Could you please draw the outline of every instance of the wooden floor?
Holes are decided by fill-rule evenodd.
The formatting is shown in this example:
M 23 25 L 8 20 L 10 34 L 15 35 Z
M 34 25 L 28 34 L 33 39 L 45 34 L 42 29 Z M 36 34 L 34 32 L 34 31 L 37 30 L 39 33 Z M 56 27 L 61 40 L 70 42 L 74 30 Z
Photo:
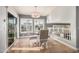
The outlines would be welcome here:
M 40 48 L 42 47 L 38 48 L 40 47 L 34 48 L 31 46 L 31 47 L 29 46 L 33 44 L 29 44 L 29 39 L 27 38 L 23 38 L 21 39 L 17 39 L 13 45 L 12 44 L 12 48 L 11 46 L 7 52 L 8 53 L 74 53 L 76 51 L 71 48 L 60 43 L 59 42 L 52 39 L 48 39 L 48 48 L 44 49 Z M 33 49 L 33 50 L 32 51 L 32 49 Z

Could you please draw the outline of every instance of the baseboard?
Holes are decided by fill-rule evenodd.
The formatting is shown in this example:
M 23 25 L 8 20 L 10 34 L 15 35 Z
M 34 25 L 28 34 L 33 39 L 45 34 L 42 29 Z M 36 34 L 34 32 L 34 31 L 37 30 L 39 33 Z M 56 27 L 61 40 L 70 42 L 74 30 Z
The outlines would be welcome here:
M 57 39 L 54 39 L 57 41 L 71 48 L 75 50 L 79 50 L 78 49 L 62 41 Z

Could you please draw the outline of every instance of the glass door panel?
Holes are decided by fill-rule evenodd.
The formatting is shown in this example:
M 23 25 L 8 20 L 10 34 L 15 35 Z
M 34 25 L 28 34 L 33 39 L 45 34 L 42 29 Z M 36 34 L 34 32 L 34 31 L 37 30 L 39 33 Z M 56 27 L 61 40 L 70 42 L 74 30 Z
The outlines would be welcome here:
M 17 23 L 16 19 L 17 20 L 14 16 L 9 13 L 8 16 L 8 46 L 9 46 L 14 42 L 14 38 L 18 37 L 17 36 L 16 33 L 17 35 L 16 31 L 17 33 L 17 26 L 16 28 Z
M 38 31 L 44 29 L 44 19 L 34 19 L 34 32 L 36 33 L 40 32 Z

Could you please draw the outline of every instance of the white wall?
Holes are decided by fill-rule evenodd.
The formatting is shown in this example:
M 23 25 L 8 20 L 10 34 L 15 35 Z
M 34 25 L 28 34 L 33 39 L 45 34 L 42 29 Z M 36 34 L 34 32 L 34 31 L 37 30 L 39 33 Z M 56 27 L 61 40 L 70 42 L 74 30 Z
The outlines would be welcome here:
M 8 10 L 6 7 L 2 6 L 0 6 L 0 52 L 4 52 L 8 47 L 8 18 L 7 13 L 9 12 L 15 16 L 16 18 L 17 16 L 17 20 L 18 24 L 19 24 L 18 20 L 19 22 L 19 17 L 15 10 L 11 7 L 8 7 Z M 17 36 L 19 39 L 19 25 L 17 25 L 17 34 L 18 32 Z
M 8 9 L 8 13 L 9 12 L 17 18 L 17 38 L 19 38 L 19 16 L 14 8 L 15 7 L 10 7 L 9 5 Z
M 49 16 L 48 14 L 47 21 L 47 23 L 70 23 L 71 25 L 71 40 L 67 40 L 60 38 L 58 39 L 74 47 L 76 47 L 76 7 L 74 6 L 58 6 L 60 7 L 56 7 L 52 12 Z
M 0 6 L 0 52 L 3 52 L 7 47 L 7 16 L 6 18 L 7 12 L 6 14 L 7 11 L 5 7 Z

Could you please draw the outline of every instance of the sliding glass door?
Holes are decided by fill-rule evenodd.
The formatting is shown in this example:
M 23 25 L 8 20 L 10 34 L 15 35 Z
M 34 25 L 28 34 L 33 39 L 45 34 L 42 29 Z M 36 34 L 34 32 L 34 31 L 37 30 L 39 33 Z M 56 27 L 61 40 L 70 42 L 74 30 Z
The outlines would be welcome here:
M 13 14 L 8 13 L 8 46 L 9 46 L 13 43 L 15 38 L 17 38 L 17 18 L 12 15 Z

